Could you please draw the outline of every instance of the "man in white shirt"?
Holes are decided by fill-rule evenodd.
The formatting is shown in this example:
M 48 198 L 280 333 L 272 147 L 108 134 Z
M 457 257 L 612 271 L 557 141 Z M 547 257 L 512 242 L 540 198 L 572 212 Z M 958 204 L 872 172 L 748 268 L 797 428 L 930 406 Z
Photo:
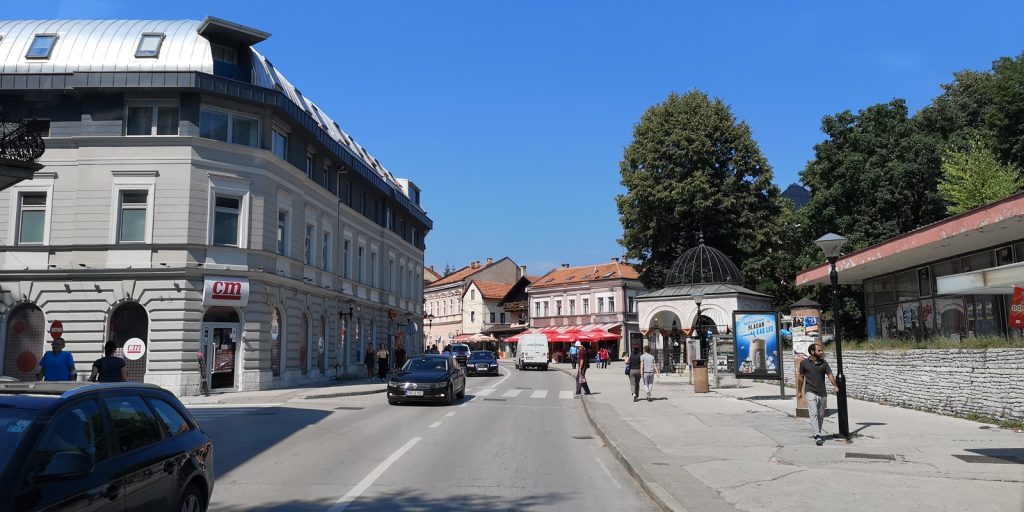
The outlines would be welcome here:
M 653 387 L 655 373 L 660 375 L 660 371 L 658 370 L 654 356 L 650 352 L 650 346 L 644 346 L 644 354 L 640 357 L 643 386 L 647 397 L 647 401 L 651 401 L 651 394 Z

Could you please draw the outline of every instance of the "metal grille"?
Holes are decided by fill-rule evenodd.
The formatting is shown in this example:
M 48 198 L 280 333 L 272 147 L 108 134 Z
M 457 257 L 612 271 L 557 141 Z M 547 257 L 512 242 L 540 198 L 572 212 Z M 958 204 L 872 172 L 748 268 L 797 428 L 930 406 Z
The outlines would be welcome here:
M 846 452 L 846 458 L 858 458 L 863 459 L 878 460 L 895 461 L 894 455 L 890 454 L 880 454 L 862 453 Z

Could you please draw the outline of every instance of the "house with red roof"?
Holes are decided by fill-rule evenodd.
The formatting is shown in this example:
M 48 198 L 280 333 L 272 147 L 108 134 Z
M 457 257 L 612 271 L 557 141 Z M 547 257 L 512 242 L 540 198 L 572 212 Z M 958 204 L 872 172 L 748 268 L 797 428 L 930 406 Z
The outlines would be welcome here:
M 475 281 L 494 284 L 505 284 L 511 287 L 525 274 L 525 267 L 519 267 L 511 258 L 506 257 L 496 261 L 488 257 L 485 262 L 475 261 L 424 287 L 425 335 L 424 340 L 427 345 L 437 344 L 442 348 L 456 340 L 456 336 L 480 332 L 468 333 L 464 315 L 464 299 L 469 291 L 470 285 Z M 479 308 L 465 313 L 479 323 L 478 315 L 483 315 L 485 310 Z M 474 291 L 474 296 L 479 295 L 479 286 Z M 488 287 L 489 293 L 493 292 L 493 287 Z

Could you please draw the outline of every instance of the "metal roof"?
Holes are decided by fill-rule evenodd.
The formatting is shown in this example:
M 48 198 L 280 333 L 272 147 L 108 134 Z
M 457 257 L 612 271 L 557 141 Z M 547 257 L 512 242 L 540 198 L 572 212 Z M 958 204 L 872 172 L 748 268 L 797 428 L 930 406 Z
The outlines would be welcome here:
M 79 72 L 198 72 L 214 74 L 210 41 L 200 35 L 200 29 L 214 24 L 221 32 L 234 29 L 252 41 L 267 33 L 214 18 L 201 21 L 189 20 L 0 20 L 0 74 L 69 74 Z M 333 139 L 347 148 L 397 192 L 408 199 L 409 191 L 385 168 L 334 121 L 287 80 L 273 64 L 253 48 L 253 85 L 280 91 L 305 112 Z M 25 58 L 36 34 L 54 34 L 58 37 L 48 59 Z M 157 58 L 134 56 L 142 34 L 165 34 L 164 39 Z M 410 207 L 421 208 L 411 202 Z

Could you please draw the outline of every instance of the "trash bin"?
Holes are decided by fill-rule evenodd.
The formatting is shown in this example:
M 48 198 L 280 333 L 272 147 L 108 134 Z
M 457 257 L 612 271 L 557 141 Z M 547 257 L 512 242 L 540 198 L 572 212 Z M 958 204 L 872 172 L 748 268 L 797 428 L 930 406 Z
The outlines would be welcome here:
M 709 391 L 708 369 L 706 360 L 696 359 L 692 366 L 694 393 L 708 393 Z

